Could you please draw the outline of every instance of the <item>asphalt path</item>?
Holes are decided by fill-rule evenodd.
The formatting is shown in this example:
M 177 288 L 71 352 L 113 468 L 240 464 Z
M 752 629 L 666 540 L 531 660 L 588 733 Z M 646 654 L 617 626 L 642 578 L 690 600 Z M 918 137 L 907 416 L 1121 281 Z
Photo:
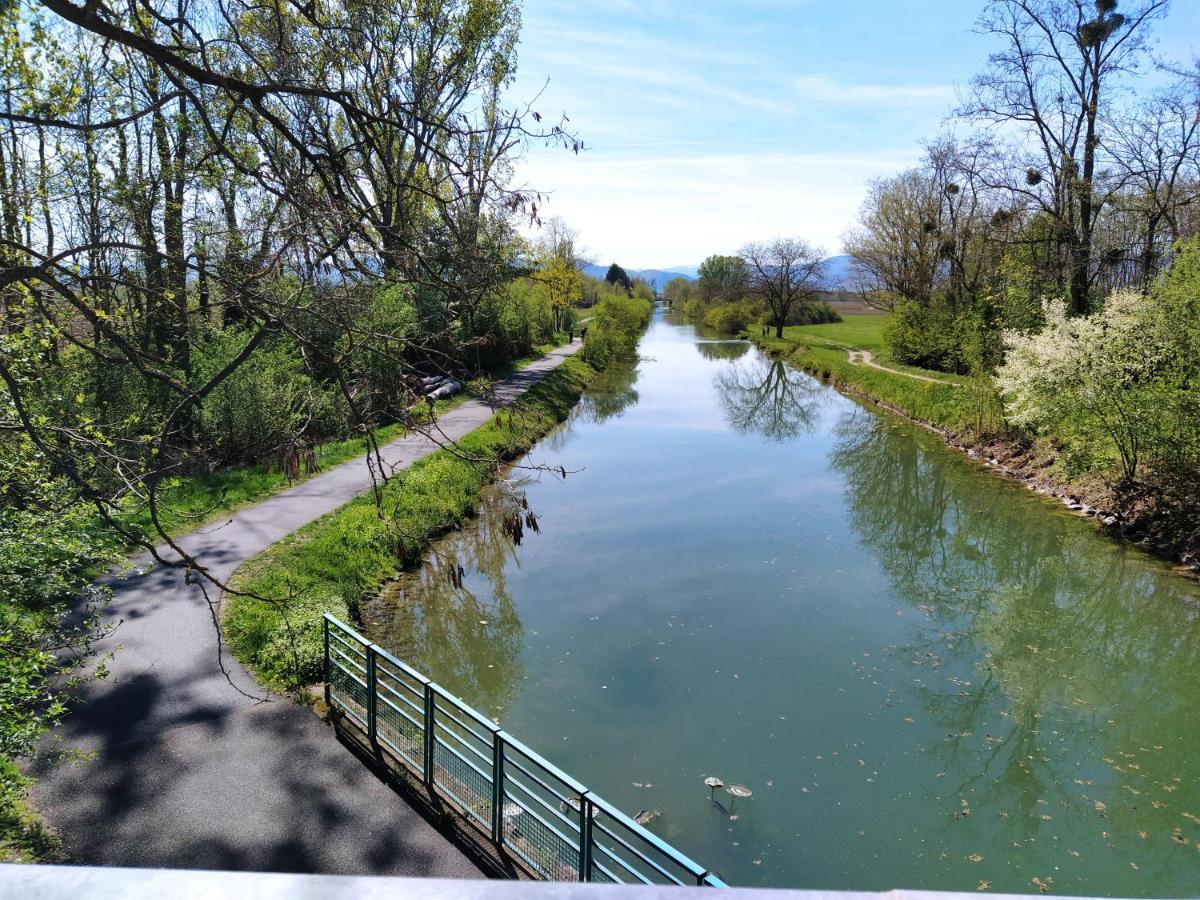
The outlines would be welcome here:
M 93 865 L 444 877 L 483 877 L 470 859 L 358 761 L 308 708 L 280 696 L 256 703 L 230 684 L 217 661 L 217 634 L 206 594 L 178 568 L 150 566 L 149 555 L 133 560 L 133 573 L 109 578 L 113 596 L 102 616 L 114 629 L 99 642 L 98 651 L 107 655 L 108 676 L 86 685 L 83 701 L 54 733 L 52 743 L 76 758 L 40 770 L 32 794 L 33 803 L 60 835 L 72 860 Z M 341 465 L 180 539 L 178 543 L 223 582 L 240 566 L 287 535 L 371 488 L 371 477 L 364 457 Z M 581 347 L 576 343 L 556 350 L 498 384 L 492 402 L 511 403 Z M 443 439 L 458 439 L 488 421 L 495 411 L 491 403 L 473 398 L 438 419 Z M 436 441 L 415 433 L 384 446 L 381 454 L 389 467 L 402 468 L 437 450 Z M 225 653 L 225 666 L 236 688 L 259 698 L 265 694 L 247 671 Z

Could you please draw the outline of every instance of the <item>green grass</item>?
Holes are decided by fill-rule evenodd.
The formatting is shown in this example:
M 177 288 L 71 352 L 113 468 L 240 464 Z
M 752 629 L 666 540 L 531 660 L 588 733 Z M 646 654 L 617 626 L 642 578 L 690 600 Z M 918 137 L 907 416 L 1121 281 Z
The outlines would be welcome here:
M 784 328 L 784 340 L 762 337 L 752 328 L 749 333 L 752 340 L 769 352 L 784 357 L 795 366 L 830 380 L 843 389 L 896 409 L 913 419 L 957 433 L 994 430 L 998 421 L 999 408 L 990 389 L 970 379 L 898 364 L 889 360 L 882 336 L 887 316 L 847 315 L 841 323 Z M 937 379 L 943 383 L 932 383 L 849 362 L 847 350 L 851 348 L 871 351 L 880 365 Z
M 0 863 L 60 863 L 67 860 L 58 837 L 47 827 L 27 804 L 24 794 L 25 780 L 10 760 L 0 758 Z
M 784 332 L 785 340 L 797 343 L 803 341 L 816 344 L 837 345 L 849 348 L 867 350 L 875 354 L 886 353 L 883 331 L 888 319 L 886 315 L 854 314 L 846 314 L 842 322 L 814 325 L 785 327 Z
M 298 480 L 289 483 L 281 469 L 267 462 L 221 468 L 211 473 L 197 473 L 169 480 L 158 491 L 159 520 L 169 535 L 178 536 L 227 516 L 239 509 L 267 498 L 311 476 L 302 474 Z M 320 470 L 327 469 L 365 454 L 369 447 L 365 437 L 356 437 L 322 443 L 313 449 Z M 538 347 L 531 353 L 490 374 L 491 379 L 500 379 L 543 358 L 548 353 L 567 341 L 563 333 L 561 339 Z M 152 540 L 155 535 L 148 507 L 142 503 L 124 515 L 124 522 Z M 439 402 L 434 408 L 439 415 L 465 402 L 472 395 L 469 390 Z M 373 437 L 380 446 L 401 434 L 402 425 L 391 424 L 376 430 Z M 425 409 L 415 411 L 419 420 L 425 417 Z
M 510 411 L 506 409 L 458 442 L 458 453 L 440 449 L 394 477 L 385 489 L 381 507 L 370 495 L 358 498 L 286 538 L 243 566 L 232 581 L 235 590 L 272 600 L 230 594 L 222 624 L 231 649 L 266 686 L 291 690 L 320 679 L 322 654 L 320 621 L 324 611 L 351 618 L 361 599 L 406 566 L 418 564 L 431 540 L 474 515 L 483 488 L 492 480 L 501 464 L 522 454 L 558 422 L 563 420 L 597 371 L 573 356 L 536 385 Z

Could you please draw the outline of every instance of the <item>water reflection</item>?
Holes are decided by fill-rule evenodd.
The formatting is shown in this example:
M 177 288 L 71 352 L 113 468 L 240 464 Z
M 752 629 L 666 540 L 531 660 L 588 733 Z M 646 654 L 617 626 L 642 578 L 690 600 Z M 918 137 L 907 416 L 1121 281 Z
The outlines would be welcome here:
M 697 342 L 695 346 L 700 355 L 711 361 L 735 361 L 748 354 L 751 344 L 743 340 L 707 340 Z
M 912 690 L 936 727 L 923 752 L 954 780 L 944 786 L 944 795 L 963 798 L 963 811 L 1002 817 L 1001 827 L 1014 848 L 1069 838 L 1094 853 L 1086 868 L 1096 884 L 1106 869 L 1123 875 L 1150 867 L 1175 884 L 1198 867 L 1194 856 L 1200 846 L 1200 785 L 1193 762 L 1200 752 L 1200 691 L 1179 688 L 1194 679 L 1200 663 L 1200 621 L 1190 583 L 1168 577 L 1134 551 L 1098 539 L 1088 524 L 1050 513 L 1008 484 L 980 491 L 979 474 L 908 428 L 861 412 L 842 421 L 830 462 L 844 477 L 853 525 L 862 542 L 881 562 L 900 597 L 924 616 L 912 642 L 892 648 L 894 659 L 911 670 Z M 951 819 L 946 830 L 962 827 Z
M 779 361 L 759 356 L 747 364 L 722 368 L 713 376 L 713 383 L 728 423 L 734 431 L 759 434 L 773 440 L 782 441 L 808 431 L 814 427 L 821 387 L 815 380 Z
M 621 415 L 628 409 L 638 403 L 639 396 L 635 386 L 638 374 L 636 363 L 620 363 L 609 367 L 598 375 L 580 400 L 577 415 L 585 421 L 600 424 Z
M 454 694 L 469 696 L 481 711 L 494 716 L 512 704 L 524 673 L 519 657 L 525 639 L 521 622 L 506 585 L 505 566 L 514 558 L 515 546 L 504 528 L 504 519 L 519 505 L 522 495 L 518 486 L 500 483 L 486 492 L 477 517 L 441 540 L 420 568 L 391 582 L 362 611 L 367 635 L 421 671 L 431 674 Z

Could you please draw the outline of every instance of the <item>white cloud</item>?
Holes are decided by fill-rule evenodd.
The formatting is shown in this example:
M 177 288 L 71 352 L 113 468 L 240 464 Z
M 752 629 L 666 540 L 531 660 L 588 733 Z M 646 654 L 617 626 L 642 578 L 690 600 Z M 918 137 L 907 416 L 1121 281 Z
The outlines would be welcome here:
M 797 235 L 821 244 L 831 253 L 840 252 L 840 238 L 855 217 L 869 178 L 898 170 L 914 163 L 919 150 L 863 153 L 728 153 L 619 156 L 595 151 L 578 157 L 540 152 L 523 162 L 520 174 L 523 182 L 553 191 L 543 210 L 546 216 L 560 216 L 581 232 L 582 240 L 599 259 L 633 267 L 667 266 L 695 263 L 712 253 L 731 252 L 747 241 L 779 235 Z

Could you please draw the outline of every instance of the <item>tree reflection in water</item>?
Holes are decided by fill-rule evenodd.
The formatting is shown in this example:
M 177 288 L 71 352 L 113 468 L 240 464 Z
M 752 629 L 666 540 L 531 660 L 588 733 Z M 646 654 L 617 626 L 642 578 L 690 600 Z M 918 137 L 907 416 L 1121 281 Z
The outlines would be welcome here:
M 617 363 L 598 374 L 583 395 L 571 419 L 579 418 L 588 422 L 599 424 L 621 415 L 624 411 L 637 403 L 639 396 L 634 386 L 638 376 L 637 363 Z
M 486 491 L 477 518 L 437 542 L 421 567 L 390 582 L 375 599 L 364 605 L 363 616 L 367 636 L 487 714 L 495 717 L 512 703 L 524 672 L 518 660 L 524 641 L 523 627 L 505 583 L 505 564 L 514 554 L 514 543 L 503 527 L 505 517 L 521 499 L 520 487 L 501 482 Z M 486 589 L 476 593 L 470 586 L 476 575 L 486 581 Z M 456 576 L 460 570 L 467 574 L 464 580 Z
M 732 429 L 739 432 L 759 434 L 772 440 L 783 441 L 813 430 L 822 386 L 811 378 L 780 361 L 758 356 L 749 363 L 721 368 L 714 377 L 714 386 L 727 421 Z
M 744 340 L 705 340 L 696 342 L 696 349 L 705 359 L 713 361 L 735 361 L 747 354 L 751 346 L 749 342 Z
M 1155 570 L 1156 564 L 1130 548 L 1098 540 L 1087 524 L 1050 510 L 1016 484 L 984 482 L 971 465 L 926 444 L 935 439 L 874 415 L 857 413 L 840 422 L 832 464 L 844 476 L 852 523 L 861 541 L 877 557 L 901 598 L 924 615 L 913 642 L 893 649 L 896 660 L 914 669 L 917 699 L 944 738 L 922 749 L 949 779 L 941 795 L 968 798 L 991 815 L 1003 814 L 1014 843 L 1048 840 L 1072 825 L 1104 835 L 1106 848 L 1135 845 L 1142 860 L 1171 869 L 1197 865 L 1177 852 L 1200 839 L 1200 694 L 1195 683 L 1200 666 L 1200 622 L 1193 585 Z

